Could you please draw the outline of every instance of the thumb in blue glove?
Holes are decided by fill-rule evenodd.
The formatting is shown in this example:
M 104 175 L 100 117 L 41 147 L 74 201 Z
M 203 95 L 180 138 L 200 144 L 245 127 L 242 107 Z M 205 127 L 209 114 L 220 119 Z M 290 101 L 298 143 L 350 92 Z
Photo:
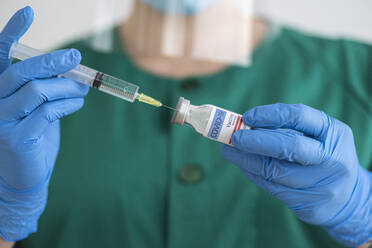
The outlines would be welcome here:
M 29 28 L 33 21 L 33 11 L 31 7 L 26 7 L 16 12 L 0 34 L 0 74 L 11 64 L 11 59 L 9 59 L 9 51 L 12 45 L 16 41 L 18 41 Z
M 264 106 L 256 107 L 245 113 L 243 117 L 243 122 L 256 129 L 236 131 L 231 140 L 235 147 L 223 146 L 222 153 L 226 159 L 239 166 L 245 176 L 257 185 L 282 201 L 302 220 L 308 223 L 324 227 L 334 239 L 345 245 L 352 246 L 361 245 L 372 237 L 372 175 L 360 166 L 358 160 L 355 149 L 352 131 L 347 125 L 329 116 L 322 112 L 301 104 L 290 105 L 284 104 L 275 104 Z
M 25 60 L 12 65 L 8 57 L 9 50 L 13 42 L 18 40 L 26 31 L 33 21 L 33 10 L 29 7 L 20 10 L 13 16 L 0 34 L 0 236 L 9 241 L 17 241 L 26 237 L 31 233 L 36 231 L 38 219 L 45 207 L 47 196 L 47 188 L 59 148 L 59 119 L 76 111 L 83 106 L 83 97 L 88 93 L 88 87 L 70 80 L 56 77 L 74 68 L 80 63 L 81 57 L 79 51 L 72 49 L 59 51 Z

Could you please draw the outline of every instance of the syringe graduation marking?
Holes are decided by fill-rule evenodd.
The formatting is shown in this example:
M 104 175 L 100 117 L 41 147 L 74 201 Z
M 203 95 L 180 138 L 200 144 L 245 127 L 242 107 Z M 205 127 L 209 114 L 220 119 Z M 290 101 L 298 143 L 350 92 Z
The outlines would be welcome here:
M 110 91 L 119 95 L 121 95 L 131 98 L 133 98 L 133 95 L 124 91 L 121 89 L 115 88 L 111 86 L 101 85 L 100 88 L 106 89 Z
M 131 98 L 133 97 L 133 95 L 127 92 L 129 91 L 125 88 L 121 89 L 121 88 L 114 84 L 109 84 L 108 82 L 104 82 L 103 79 L 103 78 L 105 74 L 101 72 L 97 72 L 97 73 L 92 85 L 93 88 L 101 89 L 105 89 L 108 91 L 110 91 L 116 93 L 116 94 Z

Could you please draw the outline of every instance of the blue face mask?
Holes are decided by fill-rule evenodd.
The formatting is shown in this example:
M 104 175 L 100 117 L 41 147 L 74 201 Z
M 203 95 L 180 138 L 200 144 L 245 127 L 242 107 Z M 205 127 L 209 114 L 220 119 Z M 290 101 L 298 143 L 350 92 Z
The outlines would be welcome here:
M 214 3 L 215 3 L 221 0 L 141 0 L 148 4 L 153 8 L 161 12 L 166 13 L 170 13 L 170 12 L 182 15 L 187 15 L 187 16 L 196 14 L 201 11 L 205 9 Z

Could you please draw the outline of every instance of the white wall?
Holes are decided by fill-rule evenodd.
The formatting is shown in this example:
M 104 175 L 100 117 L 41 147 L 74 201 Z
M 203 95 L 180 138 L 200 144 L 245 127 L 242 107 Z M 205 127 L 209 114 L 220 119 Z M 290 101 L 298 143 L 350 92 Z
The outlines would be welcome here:
M 100 29 L 119 21 L 122 17 L 124 12 L 124 5 L 132 0 L 27 0 L 1 0 L 0 7 L 0 27 L 2 28 L 10 16 L 18 9 L 27 5 L 33 6 L 35 13 L 35 18 L 34 23 L 29 31 L 23 38 L 24 43 L 40 49 L 46 49 L 57 46 L 62 43 L 85 35 L 97 29 Z M 372 1 L 361 0 L 261 0 L 256 0 L 256 12 L 269 17 L 276 22 L 289 24 L 314 33 L 330 36 L 345 36 L 361 40 L 372 42 Z
M 366 41 L 372 43 L 372 1 L 364 0 L 279 0 L 256 0 L 256 12 L 261 13 L 268 16 L 272 19 L 278 22 L 288 24 L 317 34 L 329 36 L 343 36 Z
M 123 8 L 124 4 L 131 0 L 0 0 L 0 27 L 2 28 L 13 13 L 19 9 L 28 5 L 32 7 L 35 13 L 33 24 L 22 40 L 23 43 L 41 49 L 46 49 L 57 46 L 62 43 L 68 41 L 81 37 L 97 29 L 102 29 L 120 20 L 124 12 Z

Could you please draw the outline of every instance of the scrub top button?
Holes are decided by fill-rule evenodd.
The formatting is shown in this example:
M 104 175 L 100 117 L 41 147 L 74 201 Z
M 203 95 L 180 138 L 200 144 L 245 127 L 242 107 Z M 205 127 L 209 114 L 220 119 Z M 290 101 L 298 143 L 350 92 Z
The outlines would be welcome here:
M 187 80 L 186 80 L 182 82 L 181 83 L 180 88 L 185 91 L 189 91 L 198 89 L 199 87 L 199 82 L 195 79 L 189 79 Z
M 193 164 L 186 164 L 188 165 L 184 165 L 178 169 L 178 178 L 181 183 L 186 184 L 195 184 L 201 181 L 203 174 L 202 170 L 200 167 L 200 166 Z

